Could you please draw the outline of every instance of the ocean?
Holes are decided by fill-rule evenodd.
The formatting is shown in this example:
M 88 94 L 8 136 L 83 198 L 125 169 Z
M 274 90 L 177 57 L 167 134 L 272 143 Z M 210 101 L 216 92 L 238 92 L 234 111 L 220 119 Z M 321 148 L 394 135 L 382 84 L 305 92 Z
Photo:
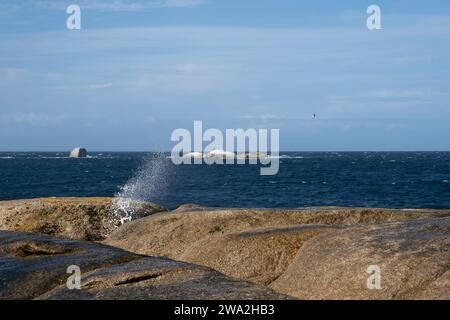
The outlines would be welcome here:
M 258 165 L 173 165 L 167 154 L 145 153 L 90 152 L 87 159 L 69 159 L 67 152 L 25 152 L 21 153 L 1 152 L 0 157 L 0 200 L 6 200 L 56 196 L 61 197 L 73 196 L 80 197 L 124 195 L 139 199 L 152 201 L 172 209 L 182 204 L 193 203 L 214 207 L 263 208 L 287 208 L 317 206 L 376 207 L 391 208 L 450 208 L 450 152 L 281 152 L 279 173 L 274 176 L 261 176 Z

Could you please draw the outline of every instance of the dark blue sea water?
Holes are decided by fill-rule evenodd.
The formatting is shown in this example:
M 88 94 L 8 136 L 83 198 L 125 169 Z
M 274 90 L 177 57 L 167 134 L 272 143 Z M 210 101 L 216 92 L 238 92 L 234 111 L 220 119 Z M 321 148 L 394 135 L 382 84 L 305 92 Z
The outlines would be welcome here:
M 316 153 L 304 152 L 282 153 L 279 174 L 275 176 L 260 176 L 258 166 L 248 165 L 192 165 L 174 166 L 166 156 L 150 153 L 105 153 L 90 153 L 90 157 L 85 159 L 67 159 L 67 153 L 0 153 L 0 200 L 55 196 L 113 196 L 126 186 L 124 193 L 156 202 L 172 208 L 185 203 L 197 203 L 208 206 L 225 207 L 294 207 L 332 205 L 358 207 L 425 208 L 450 208 L 450 152 L 366 152 L 332 152 Z

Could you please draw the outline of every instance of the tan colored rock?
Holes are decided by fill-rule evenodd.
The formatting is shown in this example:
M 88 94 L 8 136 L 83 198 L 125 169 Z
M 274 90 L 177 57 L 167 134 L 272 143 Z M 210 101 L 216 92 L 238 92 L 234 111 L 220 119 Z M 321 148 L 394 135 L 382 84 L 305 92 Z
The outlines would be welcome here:
M 214 270 L 203 267 L 162 258 L 150 257 L 145 257 L 138 260 L 93 271 L 85 274 L 81 290 L 69 290 L 64 286 L 60 286 L 49 292 L 39 297 L 39 299 L 56 299 L 60 300 L 77 299 L 123 300 L 140 300 L 144 299 L 159 300 L 172 300 L 176 299 L 185 300 L 284 300 L 293 298 L 275 292 L 268 288 L 230 278 Z
M 264 228 L 234 233 L 214 235 L 198 241 L 189 246 L 178 259 L 210 267 L 230 276 L 260 284 L 267 285 L 277 279 L 288 267 L 305 241 L 318 235 L 335 229 L 324 225 L 296 225 L 292 226 Z
M 69 276 L 66 272 L 68 266 L 77 265 L 85 272 L 110 265 L 125 263 L 137 259 L 136 255 L 117 248 L 112 248 L 92 242 L 81 242 L 55 238 L 40 234 L 0 231 L 0 300 L 9 299 L 32 299 L 60 285 L 64 284 Z
M 288 299 L 286 295 L 278 294 L 268 288 L 229 278 L 218 272 L 208 268 L 161 258 L 141 256 L 115 248 L 96 243 L 61 239 L 39 234 L 0 231 L 0 299 L 112 299 L 116 300 L 133 299 L 165 299 L 203 300 L 208 299 Z M 78 265 L 81 271 L 81 290 L 68 290 L 66 283 L 71 274 L 67 274 L 67 266 Z
M 289 266 L 303 244 L 312 238 L 341 227 L 357 224 L 369 224 L 412 219 L 421 219 L 449 215 L 449 211 L 417 210 L 348 209 L 342 208 L 315 208 L 300 210 L 270 210 L 216 209 L 183 207 L 172 212 L 153 215 L 127 224 L 118 229 L 104 241 L 108 244 L 141 254 L 169 257 L 173 259 L 195 263 L 211 267 L 230 276 L 267 285 L 279 277 Z
M 375 225 L 352 227 L 315 237 L 304 244 L 293 262 L 282 276 L 270 286 L 277 291 L 303 299 L 450 299 L 450 217 L 445 218 L 425 219 Z M 381 273 L 381 289 L 368 290 L 367 282 L 370 276 L 367 272 L 369 266 L 379 266 Z M 372 288 L 375 283 L 371 280 Z
M 428 210 L 395 210 L 373 209 L 323 208 L 312 208 L 292 210 L 258 209 L 221 209 L 197 208 L 184 208 L 170 212 L 158 213 L 126 224 L 115 231 L 106 239 L 105 243 L 137 253 L 178 258 L 191 246 L 198 241 L 215 234 L 236 233 L 261 228 L 308 224 L 323 224 L 337 226 L 342 226 L 358 224 L 369 224 L 393 221 L 400 221 L 433 217 L 450 216 L 450 211 Z
M 74 239 L 85 240 L 102 240 L 120 224 L 119 216 L 113 202 L 113 198 L 42 198 L 40 199 L 5 201 L 0 202 L 0 230 L 32 232 L 37 232 Z M 134 205 L 143 216 L 153 214 L 157 212 L 165 211 L 166 209 L 158 205 L 152 203 L 133 201 Z
M 183 211 L 188 211 L 194 209 L 203 209 L 205 208 L 200 205 L 196 204 L 184 204 L 180 206 L 174 210 L 178 212 Z

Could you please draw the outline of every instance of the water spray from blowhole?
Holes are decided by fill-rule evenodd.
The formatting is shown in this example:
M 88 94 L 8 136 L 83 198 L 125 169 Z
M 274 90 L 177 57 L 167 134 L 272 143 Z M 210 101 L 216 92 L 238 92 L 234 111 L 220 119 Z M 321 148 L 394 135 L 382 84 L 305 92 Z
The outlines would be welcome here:
M 145 216 L 144 208 L 145 204 L 156 198 L 167 186 L 167 177 L 168 163 L 166 155 L 163 152 L 154 154 L 147 158 L 139 168 L 134 176 L 125 183 L 115 195 L 112 206 L 112 223 L 114 227 L 119 227 L 125 223 Z

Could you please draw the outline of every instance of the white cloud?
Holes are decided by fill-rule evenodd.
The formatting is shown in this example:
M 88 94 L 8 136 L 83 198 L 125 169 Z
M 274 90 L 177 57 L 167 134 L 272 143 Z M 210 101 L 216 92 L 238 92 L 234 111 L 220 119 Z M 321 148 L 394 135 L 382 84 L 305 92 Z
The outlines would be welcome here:
M 38 126 L 59 125 L 64 121 L 65 117 L 58 115 L 52 115 L 44 113 L 24 112 L 14 112 L 10 113 L 0 114 L 0 123 L 9 124 L 14 124 L 34 126 Z
M 21 68 L 7 68 L 3 69 L 0 69 L 0 74 L 7 78 L 8 79 L 17 79 L 22 77 L 26 74 L 26 70 Z
M 103 84 L 92 84 L 88 87 L 91 89 L 102 89 L 111 87 L 114 85 L 111 83 L 107 83 Z
M 357 101 L 370 101 L 367 99 L 384 100 L 387 102 L 394 100 L 407 100 L 411 102 L 416 101 L 425 101 L 436 97 L 449 95 L 447 93 L 434 91 L 428 88 L 412 88 L 410 89 L 382 89 L 356 93 L 350 94 L 335 95 L 329 98 L 329 103 L 347 103 Z
M 214 89 L 220 88 L 221 80 L 220 76 L 218 76 L 211 74 L 196 74 L 198 75 L 186 74 L 161 73 L 157 74 L 142 75 L 135 81 L 131 83 L 131 86 L 136 89 L 141 91 L 156 93 L 154 92 L 176 94 L 204 94 Z
M 83 9 L 101 10 L 110 11 L 136 11 L 159 8 L 180 7 L 188 7 L 197 6 L 203 4 L 205 0 L 149 0 L 145 1 L 141 0 L 78 0 L 74 2 Z M 57 1 L 42 0 L 38 1 L 28 2 L 32 5 L 53 9 L 63 9 L 73 2 L 65 1 Z
M 310 119 L 308 118 L 301 118 L 297 116 L 287 116 L 283 115 L 267 114 L 260 114 L 258 115 L 246 115 L 241 117 L 242 119 L 251 120 L 257 120 L 261 121 L 266 122 L 274 120 L 301 120 Z
M 163 1 L 159 1 L 162 2 L 161 6 L 164 7 L 184 7 L 201 5 L 202 4 L 206 2 L 203 0 L 167 0 Z
M 405 90 L 381 90 L 368 92 L 360 95 L 361 97 L 376 98 L 413 98 L 426 97 L 431 95 L 433 90 L 427 89 L 417 88 L 419 89 Z

